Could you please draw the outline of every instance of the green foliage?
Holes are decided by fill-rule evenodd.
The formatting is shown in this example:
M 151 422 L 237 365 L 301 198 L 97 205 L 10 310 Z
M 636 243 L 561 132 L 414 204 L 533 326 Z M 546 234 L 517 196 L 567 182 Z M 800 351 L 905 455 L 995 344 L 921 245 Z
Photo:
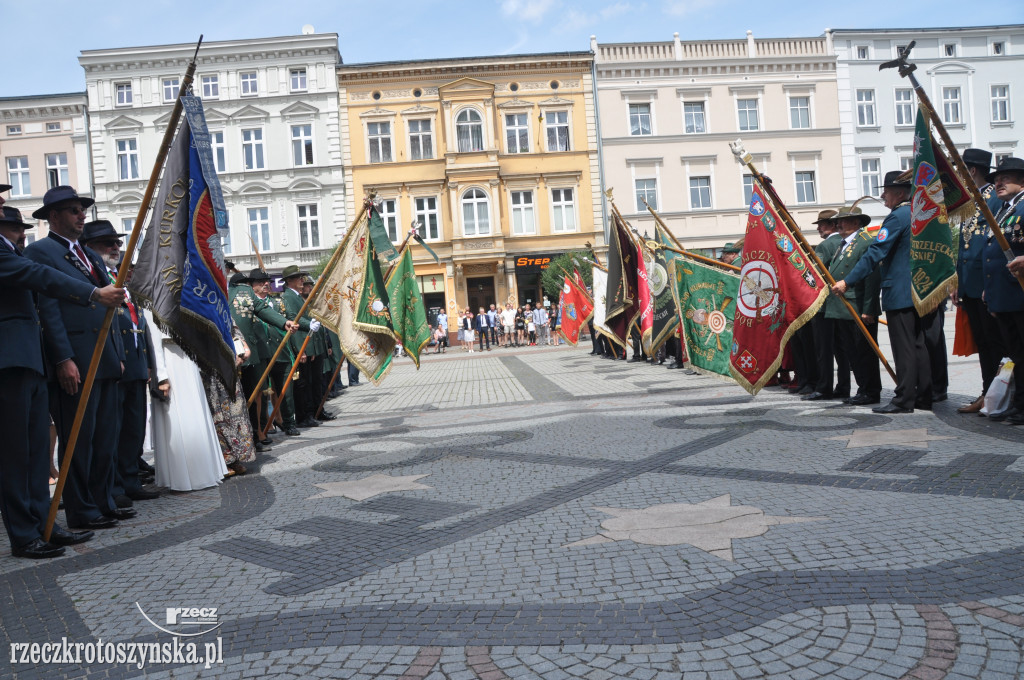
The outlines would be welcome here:
M 318 279 L 323 272 L 331 258 L 333 254 L 333 250 L 326 252 L 316 264 L 309 271 L 310 275 L 315 279 Z
M 585 250 L 575 250 L 563 254 L 553 259 L 542 273 L 541 284 L 545 294 L 554 304 L 558 300 L 562 289 L 564 276 L 567 272 L 571 277 L 574 266 L 578 270 L 588 287 L 592 284 L 592 265 L 581 258 L 592 260 L 592 252 Z

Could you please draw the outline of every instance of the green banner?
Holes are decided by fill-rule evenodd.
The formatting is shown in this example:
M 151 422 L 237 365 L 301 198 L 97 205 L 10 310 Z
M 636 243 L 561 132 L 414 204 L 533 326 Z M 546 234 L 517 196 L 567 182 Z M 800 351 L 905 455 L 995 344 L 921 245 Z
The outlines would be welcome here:
M 654 306 L 652 328 L 652 340 L 649 352 L 652 356 L 672 335 L 680 323 L 672 290 L 673 286 L 669 273 L 669 261 L 678 257 L 677 253 L 660 248 L 653 248 L 645 252 L 645 262 L 650 290 Z M 656 239 L 659 244 L 677 248 L 677 244 L 659 225 L 655 224 Z M 652 256 L 648 262 L 648 252 Z
M 718 268 L 683 255 L 669 261 L 669 272 L 674 285 L 670 286 L 683 326 L 683 338 L 690 368 L 701 373 L 722 376 L 732 381 L 730 370 L 730 359 L 733 341 L 733 324 L 740 281 L 739 273 Z
M 919 108 L 914 139 L 914 171 L 912 176 L 913 192 L 911 200 L 911 273 L 913 301 L 919 315 L 923 316 L 933 311 L 957 285 L 956 254 L 949 225 L 943 187 L 932 145 L 928 116 L 925 110 Z
M 419 368 L 419 358 L 421 350 L 428 344 L 431 338 L 431 332 L 416 279 L 412 259 L 411 250 L 407 248 L 387 280 L 387 294 L 390 300 L 390 313 L 392 326 L 396 337 L 401 343 L 405 351 Z
M 376 207 L 369 210 L 369 231 L 374 248 L 380 261 L 384 263 L 390 263 L 398 257 L 398 252 L 388 235 L 387 231 L 380 213 Z

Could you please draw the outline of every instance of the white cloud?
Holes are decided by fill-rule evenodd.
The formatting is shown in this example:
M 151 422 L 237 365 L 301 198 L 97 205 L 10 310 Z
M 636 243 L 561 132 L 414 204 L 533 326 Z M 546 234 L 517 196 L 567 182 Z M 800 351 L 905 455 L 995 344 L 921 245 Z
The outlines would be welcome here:
M 530 22 L 540 22 L 544 17 L 554 6 L 558 0 L 501 0 L 501 7 L 503 14 L 509 17 L 514 17 L 519 20 L 524 20 Z
M 719 5 L 725 4 L 725 0 L 666 0 L 665 5 L 665 12 L 670 15 L 677 16 L 682 16 Z

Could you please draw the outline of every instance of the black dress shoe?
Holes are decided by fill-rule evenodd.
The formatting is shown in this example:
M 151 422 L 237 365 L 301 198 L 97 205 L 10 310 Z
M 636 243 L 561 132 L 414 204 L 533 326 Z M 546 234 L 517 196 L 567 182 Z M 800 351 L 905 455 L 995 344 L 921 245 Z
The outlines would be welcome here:
M 1012 407 L 1005 410 L 988 416 L 991 421 L 996 422 L 1001 422 L 1013 416 L 1016 416 L 1022 412 L 1017 407 Z
M 91 539 L 94 535 L 94 531 L 89 531 L 73 532 L 66 529 L 57 524 L 54 524 L 49 541 L 48 542 L 57 546 L 65 546 L 83 543 Z
M 267 437 L 263 439 L 258 443 L 265 445 L 263 446 L 272 446 L 274 442 L 271 438 Z
M 118 520 L 102 515 L 91 520 L 73 526 L 69 525 L 69 528 L 90 530 L 110 528 L 118 526 Z
M 848 403 L 848 400 L 851 398 L 849 392 L 838 393 L 834 392 L 830 398 L 836 400 L 841 400 L 845 403 Z
M 1015 426 L 1018 425 L 1024 425 L 1024 412 L 1018 411 L 1018 413 L 1010 415 L 1006 418 L 1004 422 L 1009 425 Z
M 915 401 L 915 409 L 919 410 L 923 410 L 932 411 L 932 403 L 924 401 Z
M 874 396 L 861 394 L 850 398 L 847 403 L 857 406 L 873 404 L 877 404 L 880 403 L 880 396 Z
M 141 475 L 139 479 L 141 485 L 146 485 L 151 484 L 155 482 L 155 475 Z
M 297 426 L 301 428 L 317 427 L 320 423 L 311 417 L 307 417 L 298 423 Z
M 806 395 L 811 394 L 815 392 L 814 388 L 809 385 L 801 388 L 797 391 L 797 394 L 802 395 Z
M 143 489 L 139 489 L 137 490 L 133 490 L 126 492 L 126 495 L 133 500 L 139 501 L 146 500 L 150 500 L 158 498 L 160 494 L 155 491 L 151 491 Z
M 142 460 L 138 461 L 138 468 L 140 473 L 155 474 L 155 469 L 153 466 Z
M 940 402 L 948 400 L 948 393 L 944 391 L 939 393 L 933 393 L 932 398 L 932 402 Z
M 804 401 L 809 401 L 826 400 L 831 399 L 831 396 L 821 392 L 814 391 L 800 398 Z
M 331 421 L 336 419 L 336 415 L 326 412 L 322 412 L 317 419 L 321 421 Z
M 880 406 L 872 409 L 873 412 L 883 414 L 902 414 L 913 413 L 915 409 L 909 409 L 899 406 L 891 402 L 883 406 Z
M 128 508 L 132 507 L 133 503 L 131 497 L 125 494 L 119 494 L 114 497 L 115 504 L 117 508 Z
M 16 548 L 12 547 L 11 554 L 16 557 L 23 557 L 33 559 L 43 559 L 61 556 L 65 553 L 65 548 L 45 542 L 41 538 L 37 538 L 26 544 Z
M 116 508 L 114 509 L 103 512 L 103 516 L 109 519 L 120 520 L 130 519 L 136 516 L 137 512 L 131 508 Z
M 287 436 L 298 436 L 301 434 L 297 427 L 293 426 L 285 429 L 284 432 Z

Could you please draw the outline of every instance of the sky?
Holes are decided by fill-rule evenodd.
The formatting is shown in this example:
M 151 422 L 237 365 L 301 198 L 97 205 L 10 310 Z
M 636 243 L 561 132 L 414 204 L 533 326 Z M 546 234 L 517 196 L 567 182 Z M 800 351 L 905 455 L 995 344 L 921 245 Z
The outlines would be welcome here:
M 994 23 L 1024 23 L 1024 1 L 1012 0 L 1001 4 L 999 21 L 978 14 L 978 4 L 959 0 L 859 0 L 855 2 L 744 0 L 378 0 L 261 0 L 200 2 L 196 0 L 0 0 L 5 66 L 0 81 L 0 97 L 85 91 L 83 72 L 77 60 L 81 50 L 196 42 L 201 33 L 207 41 L 301 34 L 304 25 L 312 25 L 318 33 L 338 33 L 342 60 L 347 63 L 543 52 L 587 51 L 591 34 L 601 42 L 668 41 L 676 31 L 682 40 L 741 39 L 748 29 L 761 38 L 822 35 L 826 28 L 889 28 L 986 25 Z

